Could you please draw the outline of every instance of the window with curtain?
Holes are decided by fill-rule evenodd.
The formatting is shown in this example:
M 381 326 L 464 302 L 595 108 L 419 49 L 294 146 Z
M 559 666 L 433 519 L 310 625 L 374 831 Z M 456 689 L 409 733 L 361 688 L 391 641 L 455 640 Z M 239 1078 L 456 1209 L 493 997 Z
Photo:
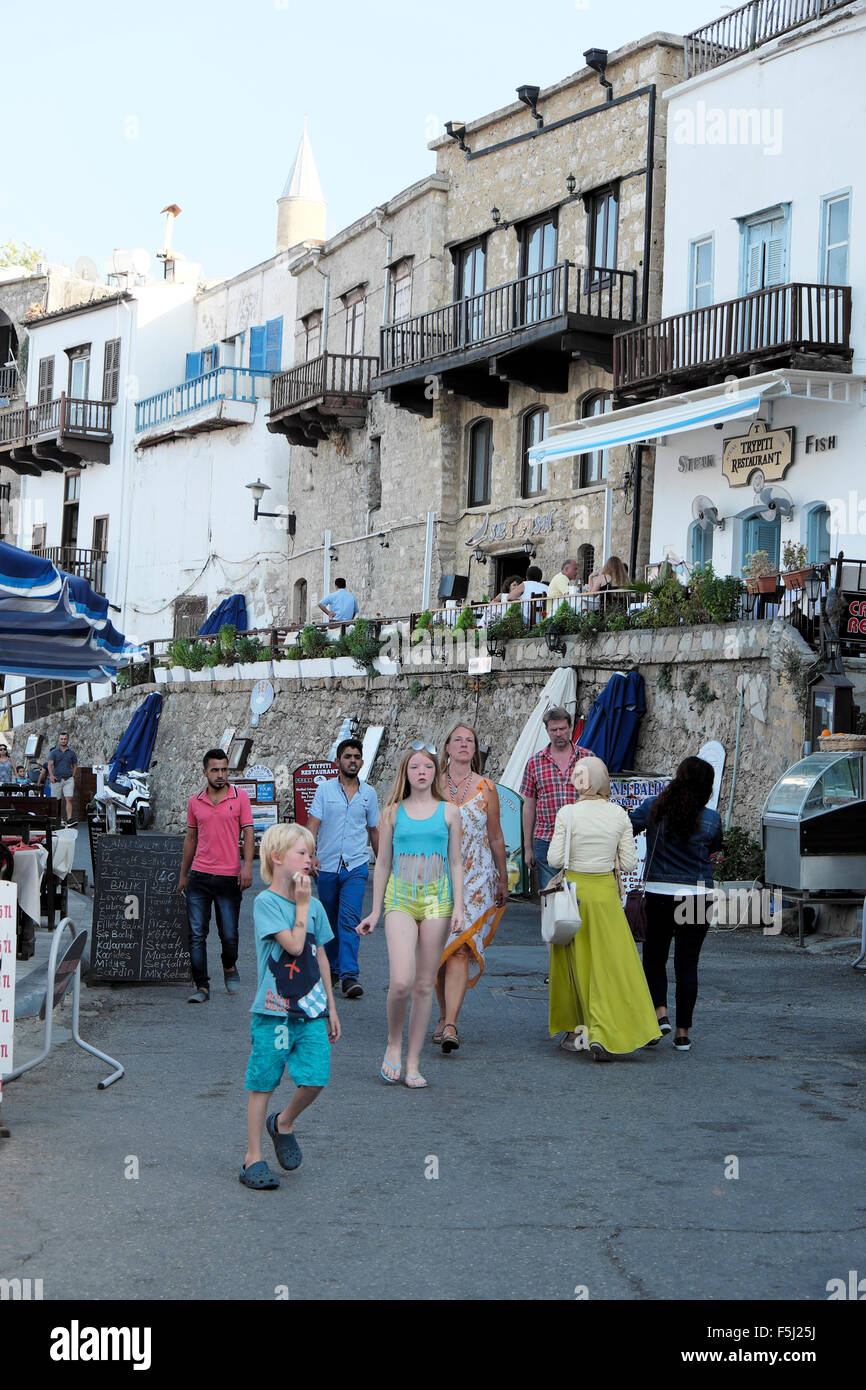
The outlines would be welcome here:
M 532 461 L 529 456 L 529 451 L 547 437 L 548 411 L 545 407 L 531 409 L 524 415 L 522 427 L 522 450 L 521 493 L 523 497 L 537 496 L 545 492 L 547 485 L 547 461 Z
M 588 267 L 594 270 L 603 269 L 615 269 L 617 264 L 618 204 L 618 190 L 612 187 L 600 190 L 588 196 L 586 203 L 588 222 Z
M 392 267 L 391 276 L 391 321 L 396 322 L 408 316 L 411 309 L 412 267 L 409 259 L 404 259 Z
M 596 450 L 580 456 L 579 475 L 579 487 L 585 487 L 604 481 L 607 475 L 608 450 Z M 594 392 L 583 399 L 580 410 L 581 418 L 590 418 L 601 415 L 610 409 L 610 397 L 608 392 Z
M 493 442 L 491 420 L 484 419 L 477 422 L 470 428 L 468 440 L 468 503 L 470 507 L 488 504 L 490 500 Z

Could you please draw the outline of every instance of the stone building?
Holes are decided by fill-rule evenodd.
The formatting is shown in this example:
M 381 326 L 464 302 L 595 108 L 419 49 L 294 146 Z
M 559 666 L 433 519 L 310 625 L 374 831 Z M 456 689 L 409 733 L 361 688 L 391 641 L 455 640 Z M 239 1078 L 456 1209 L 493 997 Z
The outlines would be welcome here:
M 470 599 L 493 596 L 509 573 L 523 573 L 533 558 L 548 579 L 569 555 L 577 556 L 586 575 L 609 554 L 619 554 L 637 574 L 648 559 L 651 457 L 644 459 L 642 487 L 630 451 L 599 451 L 548 469 L 532 466 L 527 451 L 554 426 L 606 411 L 610 399 L 613 334 L 660 313 L 665 152 L 665 90 L 683 77 L 682 39 L 655 33 L 612 53 L 589 49 L 586 68 L 545 90 L 521 86 L 517 102 L 470 123 L 448 122 L 448 134 L 433 142 L 438 169 L 343 231 L 299 262 L 295 366 L 274 380 L 270 426 L 292 445 L 288 506 L 298 519 L 288 564 L 295 619 L 301 620 L 341 573 L 367 613 L 406 613 L 436 602 L 442 575 L 468 575 Z

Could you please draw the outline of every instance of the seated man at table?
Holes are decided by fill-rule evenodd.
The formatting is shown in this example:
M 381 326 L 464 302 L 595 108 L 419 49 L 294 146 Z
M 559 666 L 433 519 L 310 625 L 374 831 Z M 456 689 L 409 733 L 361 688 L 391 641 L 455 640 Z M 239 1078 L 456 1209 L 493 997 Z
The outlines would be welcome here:
M 560 572 L 552 579 L 548 588 L 547 616 L 553 616 L 566 596 L 568 589 L 577 584 L 578 565 L 576 559 L 568 558 L 563 565 Z
M 15 778 L 15 768 L 13 763 L 9 756 L 8 748 L 6 744 L 0 744 L 0 786 L 13 783 Z

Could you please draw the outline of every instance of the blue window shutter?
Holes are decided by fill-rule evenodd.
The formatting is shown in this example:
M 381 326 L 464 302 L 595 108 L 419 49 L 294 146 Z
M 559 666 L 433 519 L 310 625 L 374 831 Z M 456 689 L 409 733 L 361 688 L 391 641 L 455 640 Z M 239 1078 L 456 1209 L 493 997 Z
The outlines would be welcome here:
M 267 322 L 265 328 L 266 337 L 265 360 L 265 370 L 273 372 L 279 372 L 281 363 L 282 326 L 283 322 L 282 317 Z
M 778 522 L 764 522 L 758 516 L 749 520 L 746 530 L 747 536 L 746 554 L 753 553 L 762 550 L 766 552 L 771 563 L 778 566 L 780 553 L 780 526 Z
M 266 328 L 261 326 L 250 328 L 250 360 L 249 364 L 250 370 L 265 370 Z
M 212 360 L 212 369 L 217 367 L 219 364 L 219 343 L 215 343 L 211 346 Z
M 188 380 L 201 375 L 201 353 L 191 352 L 186 354 L 186 379 Z

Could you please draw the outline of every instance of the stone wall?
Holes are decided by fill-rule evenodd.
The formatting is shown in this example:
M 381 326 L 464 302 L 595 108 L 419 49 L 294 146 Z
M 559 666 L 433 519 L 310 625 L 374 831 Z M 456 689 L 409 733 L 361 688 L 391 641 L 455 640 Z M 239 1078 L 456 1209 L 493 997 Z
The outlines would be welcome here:
M 584 715 L 613 672 L 637 665 L 645 679 L 647 708 L 637 747 L 636 772 L 671 774 L 680 760 L 708 739 L 720 739 L 728 753 L 719 809 L 728 810 L 741 690 L 744 697 L 734 821 L 758 833 L 763 800 L 782 771 L 800 756 L 802 724 L 793 690 L 784 678 L 783 657 L 786 651 L 812 656 L 798 635 L 781 622 L 603 635 L 587 645 L 570 638 L 566 657 L 551 655 L 542 642 L 513 642 L 498 670 L 476 681 L 441 660 L 422 664 L 419 652 L 397 677 L 275 681 L 276 699 L 255 730 L 250 726 L 249 682 L 160 686 L 164 701 L 155 754 L 154 787 L 157 826 L 176 831 L 183 829 L 185 798 L 201 783 L 200 756 L 229 727 L 254 740 L 250 761 L 271 766 L 281 783 L 280 806 L 290 806 L 289 771 L 306 760 L 326 756 L 345 716 L 357 716 L 362 729 L 381 724 L 385 732 L 370 780 L 381 793 L 388 791 L 401 754 L 418 736 L 441 747 L 448 730 L 461 719 L 475 725 L 490 750 L 487 772 L 499 776 L 552 668 L 565 664 L 577 669 L 578 712 Z M 108 760 L 135 709 L 152 687 L 140 687 L 68 713 L 63 722 L 84 765 Z M 29 732 L 42 732 L 53 741 L 61 720 L 55 716 L 15 729 L 14 744 L 20 751 Z

